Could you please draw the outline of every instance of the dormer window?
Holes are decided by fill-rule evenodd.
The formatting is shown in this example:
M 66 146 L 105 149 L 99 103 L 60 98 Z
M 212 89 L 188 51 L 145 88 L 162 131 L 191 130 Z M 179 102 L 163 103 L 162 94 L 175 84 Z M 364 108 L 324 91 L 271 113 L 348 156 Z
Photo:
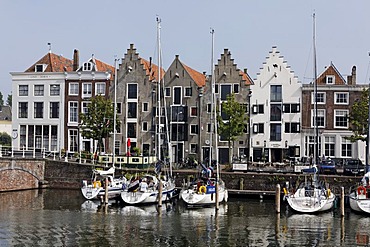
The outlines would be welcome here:
M 90 62 L 85 62 L 83 65 L 83 71 L 91 71 L 92 69 L 92 63 Z
M 335 84 L 335 77 L 333 75 L 330 75 L 326 76 L 326 84 Z
M 46 68 L 47 65 L 45 64 L 36 64 L 35 67 L 35 72 L 44 72 Z

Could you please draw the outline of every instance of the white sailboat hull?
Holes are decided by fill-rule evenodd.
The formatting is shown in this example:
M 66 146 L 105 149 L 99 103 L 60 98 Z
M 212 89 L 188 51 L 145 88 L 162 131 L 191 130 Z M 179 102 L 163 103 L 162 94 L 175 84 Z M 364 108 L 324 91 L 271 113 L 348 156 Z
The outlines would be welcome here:
M 315 189 L 309 193 L 306 193 L 305 188 L 299 188 L 293 195 L 293 193 L 286 196 L 287 201 L 290 207 L 294 210 L 298 212 L 305 213 L 311 213 L 322 212 L 327 211 L 333 208 L 335 199 L 335 195 L 331 192 L 329 196 L 326 195 L 328 192 L 318 188 Z
M 131 205 L 146 204 L 157 203 L 159 199 L 159 193 L 158 189 L 150 188 L 146 191 L 131 191 L 125 190 L 120 193 L 121 199 L 122 199 L 124 203 Z M 162 202 L 165 202 L 171 200 L 175 195 L 175 184 L 171 181 L 172 182 L 167 182 L 162 191 Z
M 194 188 L 184 189 L 180 192 L 180 196 L 183 201 L 189 206 L 203 206 L 215 204 L 216 200 L 216 194 L 214 189 L 212 192 L 208 192 L 209 190 L 209 186 L 207 186 L 207 193 L 203 193 L 198 190 L 200 189 Z M 228 198 L 228 192 L 224 186 L 219 186 L 218 193 L 218 200 L 219 202 L 223 202 L 223 201 L 227 202 Z
M 350 208 L 355 211 L 362 213 L 370 214 L 370 198 L 363 198 L 363 199 L 358 197 L 357 193 L 353 192 L 349 195 L 349 198 Z
M 82 195 L 83 195 L 85 199 L 90 200 L 100 200 L 105 197 L 105 190 L 103 187 L 95 188 L 91 185 L 86 186 L 81 188 Z M 118 187 L 109 187 L 108 190 L 108 199 L 113 199 L 119 197 L 121 193 L 122 189 L 122 187 L 116 188 Z

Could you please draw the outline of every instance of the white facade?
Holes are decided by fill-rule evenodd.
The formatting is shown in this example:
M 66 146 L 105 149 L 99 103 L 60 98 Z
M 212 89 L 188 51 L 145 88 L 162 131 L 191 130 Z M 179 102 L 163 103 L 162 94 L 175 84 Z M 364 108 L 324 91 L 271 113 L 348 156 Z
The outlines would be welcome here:
M 47 151 L 57 151 L 61 149 L 61 146 L 64 141 L 62 133 L 64 133 L 63 124 L 64 120 L 63 117 L 64 110 L 65 73 L 61 72 L 47 72 L 41 73 L 21 72 L 19 73 L 11 73 L 12 77 L 12 90 L 13 94 L 12 99 L 12 130 L 13 141 L 12 145 L 17 149 L 23 148 L 27 150 L 40 149 L 44 149 Z
M 288 65 L 283 59 L 276 47 L 273 47 L 256 78 L 251 86 L 252 93 L 251 100 L 251 153 L 254 161 L 280 162 L 293 157 L 300 157 L 301 144 L 300 124 L 301 126 L 301 84 Z

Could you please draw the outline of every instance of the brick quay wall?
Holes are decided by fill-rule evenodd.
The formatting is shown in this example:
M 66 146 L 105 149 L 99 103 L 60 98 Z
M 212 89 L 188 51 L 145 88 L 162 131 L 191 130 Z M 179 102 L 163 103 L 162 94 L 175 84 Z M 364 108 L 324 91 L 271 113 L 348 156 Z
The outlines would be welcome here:
M 67 162 L 54 160 L 34 159 L 0 159 L 0 176 L 2 180 L 0 187 L 0 191 L 40 188 L 45 185 L 50 188 L 77 189 L 81 188 L 82 180 L 91 178 L 93 168 L 97 168 L 100 166 L 94 166 L 90 164 L 80 164 L 73 162 Z M 287 180 L 291 183 L 297 183 L 304 180 L 304 175 L 300 174 L 266 173 L 221 171 L 221 176 L 229 190 L 233 193 L 241 193 L 249 191 L 249 194 L 257 194 L 265 192 L 274 192 L 277 184 L 284 185 Z M 355 177 L 332 175 L 321 175 L 321 179 L 329 183 L 332 191 L 336 194 L 340 194 L 340 188 L 344 186 L 346 194 L 352 185 L 360 181 L 360 177 Z M 182 170 L 173 170 L 173 174 L 176 179 L 176 186 L 181 188 L 182 182 L 198 176 L 198 170 Z M 116 169 L 116 175 L 121 175 L 140 173 L 144 173 L 148 171 L 147 169 L 132 169 L 124 168 L 122 169 Z

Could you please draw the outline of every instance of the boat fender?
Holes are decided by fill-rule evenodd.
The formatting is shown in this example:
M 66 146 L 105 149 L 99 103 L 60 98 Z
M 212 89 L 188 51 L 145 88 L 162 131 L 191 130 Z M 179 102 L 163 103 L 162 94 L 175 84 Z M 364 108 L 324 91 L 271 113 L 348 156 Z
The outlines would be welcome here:
M 331 193 L 331 190 L 329 189 L 327 189 L 327 197 L 330 197 Z
M 288 193 L 287 189 L 284 187 L 283 189 L 284 195 L 287 195 Z
M 366 193 L 366 188 L 362 186 L 359 186 L 357 190 L 359 196 L 360 195 L 365 195 Z
M 206 186 L 200 186 L 199 189 L 199 193 L 202 194 L 206 193 L 207 189 L 206 190 Z
M 93 187 L 96 188 L 102 187 L 101 186 L 101 182 L 99 181 L 94 181 L 93 183 Z

